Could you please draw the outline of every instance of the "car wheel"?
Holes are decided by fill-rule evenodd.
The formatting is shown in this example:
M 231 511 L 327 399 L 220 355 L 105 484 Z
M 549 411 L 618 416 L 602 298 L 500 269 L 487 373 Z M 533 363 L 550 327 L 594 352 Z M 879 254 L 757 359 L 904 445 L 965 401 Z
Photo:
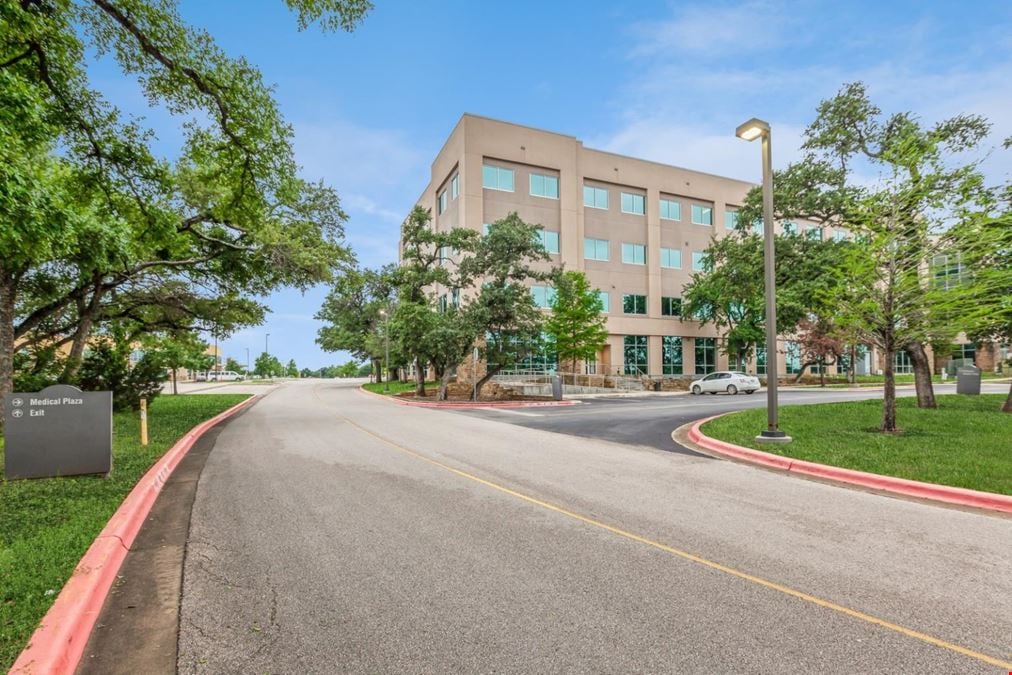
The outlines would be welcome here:
M 755 392 L 755 390 L 747 390 L 745 393 L 749 395 L 754 394 Z
M 739 392 L 736 386 L 732 384 L 733 385 L 728 385 L 727 389 L 727 393 L 730 395 L 735 395 Z
M 701 389 L 699 385 L 694 385 L 692 388 L 692 394 L 695 395 L 700 395 L 701 393 Z

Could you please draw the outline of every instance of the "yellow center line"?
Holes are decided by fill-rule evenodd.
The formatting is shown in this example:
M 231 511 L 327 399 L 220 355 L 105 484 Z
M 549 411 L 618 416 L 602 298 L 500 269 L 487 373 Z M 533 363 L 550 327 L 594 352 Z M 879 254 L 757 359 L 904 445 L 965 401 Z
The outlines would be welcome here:
M 500 492 L 591 526 L 749 582 L 886 629 L 923 642 L 957 653 L 1012 672 L 1012 663 L 935 637 L 792 588 L 667 545 L 580 514 L 543 500 L 527 495 L 459 469 L 414 451 L 371 431 L 347 417 L 335 415 L 363 433 L 404 454 Z M 314 387 L 314 394 L 322 401 Z

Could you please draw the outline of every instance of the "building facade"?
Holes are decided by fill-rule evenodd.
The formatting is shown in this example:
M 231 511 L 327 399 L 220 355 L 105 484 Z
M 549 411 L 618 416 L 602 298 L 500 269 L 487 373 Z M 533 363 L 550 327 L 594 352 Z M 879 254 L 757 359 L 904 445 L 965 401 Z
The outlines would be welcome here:
M 595 361 L 583 365 L 585 373 L 688 377 L 730 367 L 715 327 L 681 316 L 681 296 L 693 273 L 702 269 L 702 259 L 711 238 L 725 236 L 737 226 L 736 210 L 754 184 L 589 148 L 575 137 L 466 114 L 462 116 L 431 166 L 431 179 L 417 203 L 431 212 L 436 230 L 462 227 L 481 231 L 512 212 L 544 228 L 543 241 L 554 266 L 583 271 L 601 295 L 610 337 Z M 848 236 L 841 230 L 800 222 L 775 224 L 779 233 L 794 227 L 794 233 L 819 238 Z M 791 341 L 781 342 L 780 374 L 791 374 L 801 367 L 799 351 Z M 735 365 L 760 374 L 766 373 L 762 350 L 749 364 Z M 546 307 L 551 303 L 552 289 L 532 287 L 535 301 Z M 878 370 L 869 354 L 857 362 L 858 373 Z

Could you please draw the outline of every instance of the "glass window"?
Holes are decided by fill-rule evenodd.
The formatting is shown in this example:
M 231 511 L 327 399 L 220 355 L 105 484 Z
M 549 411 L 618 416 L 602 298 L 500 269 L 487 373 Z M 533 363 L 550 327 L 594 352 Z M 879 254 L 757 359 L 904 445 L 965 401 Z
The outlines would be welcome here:
M 451 302 L 455 307 L 459 307 L 460 303 L 460 288 L 453 288 L 451 292 Z
M 682 303 L 680 298 L 674 297 L 662 297 L 661 308 L 661 312 L 663 316 L 676 316 L 680 317 L 682 312 Z
M 455 200 L 459 197 L 459 174 L 455 174 L 451 179 L 451 199 Z
M 648 371 L 648 340 L 647 336 L 624 336 L 624 373 L 627 375 L 645 375 Z
M 692 271 L 699 272 L 705 271 L 705 265 L 704 261 L 705 257 L 705 252 L 693 251 L 692 254 Z
M 546 251 L 551 254 L 558 254 L 560 251 L 560 236 L 559 232 L 543 230 L 539 230 L 538 233 L 539 238 Z
M 558 177 L 533 173 L 530 173 L 530 195 L 554 199 L 558 199 Z
M 975 363 L 976 347 L 975 343 L 963 343 L 955 345 L 952 355 L 952 359 L 963 360 L 968 360 Z
M 761 237 L 765 237 L 765 228 L 763 220 L 758 220 L 753 223 L 752 229 L 754 234 Z
M 822 241 L 822 234 L 821 229 L 817 226 L 813 226 L 808 228 L 806 232 L 806 236 L 809 240 L 816 241 Z
M 540 308 L 551 308 L 556 294 L 556 288 L 545 286 L 532 286 L 531 291 L 535 304 Z
M 622 263 L 643 265 L 646 264 L 645 257 L 645 245 L 628 243 L 622 243 Z
M 675 336 L 662 336 L 662 375 L 679 375 L 683 374 L 683 363 L 682 338 Z
M 584 186 L 584 205 L 588 207 L 603 209 L 608 209 L 608 190 L 605 188 L 600 188 L 589 186 Z
M 438 213 L 441 214 L 446 210 L 447 206 L 447 193 L 445 189 L 438 196 Z
M 584 258 L 590 260 L 609 261 L 609 244 L 608 240 L 585 238 L 585 251 Z
M 487 223 L 483 223 L 482 229 L 483 235 L 488 235 L 491 225 Z
M 623 311 L 628 314 L 646 314 L 646 295 L 628 294 L 623 294 Z
M 715 370 L 716 344 L 715 338 L 695 338 L 695 374 L 707 374 L 711 373 Z
M 625 213 L 641 215 L 645 214 L 645 199 L 643 195 L 621 192 L 621 211 Z
M 839 242 L 844 241 L 848 239 L 847 232 L 843 230 L 835 229 L 833 235 L 833 241 Z
M 514 192 L 514 171 L 511 169 L 487 165 L 483 165 L 483 188 Z
M 604 313 L 610 313 L 610 296 L 608 292 L 598 290 L 598 296 L 601 301 L 602 311 Z
M 931 260 L 930 268 L 933 279 L 933 285 L 937 288 L 943 290 L 948 290 L 959 287 L 965 280 L 964 276 L 966 271 L 959 255 L 942 255 L 936 256 Z
M 901 350 L 894 353 L 894 372 L 897 374 L 909 374 L 913 372 L 913 367 L 909 355 L 906 351 Z
M 692 223 L 695 224 L 708 226 L 712 225 L 712 207 L 694 204 L 692 206 Z
M 680 210 L 680 203 L 672 200 L 660 199 L 660 219 L 679 220 L 681 219 Z
M 756 352 L 756 374 L 765 375 L 767 366 L 766 351 L 765 347 L 757 347 Z
M 444 246 L 439 248 L 438 252 L 438 256 L 441 262 L 445 262 L 451 260 L 454 253 L 453 248 L 449 246 Z
M 797 374 L 801 371 L 800 345 L 796 342 L 787 342 L 785 349 L 785 368 L 787 374 Z
M 681 249 L 660 248 L 660 261 L 661 267 L 666 268 L 681 269 Z
M 782 230 L 785 235 L 792 236 L 796 235 L 798 232 L 798 228 L 796 224 L 792 222 L 788 221 L 783 223 Z
M 738 228 L 739 215 L 736 210 L 725 210 L 725 228 L 729 230 L 733 230 Z

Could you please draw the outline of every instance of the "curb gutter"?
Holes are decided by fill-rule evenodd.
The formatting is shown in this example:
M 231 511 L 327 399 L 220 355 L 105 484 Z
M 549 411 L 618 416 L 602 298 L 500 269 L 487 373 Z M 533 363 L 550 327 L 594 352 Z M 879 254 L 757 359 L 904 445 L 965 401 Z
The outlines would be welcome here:
M 379 394 L 364 389 L 363 387 L 359 387 L 359 392 L 366 395 L 376 397 L 401 405 L 431 408 L 508 408 L 531 407 L 552 407 L 576 405 L 581 402 L 572 400 L 554 401 L 512 401 L 490 402 L 438 402 L 416 401 L 400 398 L 396 396 Z
M 92 630 L 123 561 L 165 483 L 196 441 L 212 427 L 259 401 L 264 395 L 258 394 L 199 424 L 184 435 L 141 477 L 88 549 L 10 670 L 10 675 L 73 673 L 77 667 Z
M 915 498 L 1012 514 L 1012 496 L 929 483 L 870 473 L 790 458 L 740 446 L 707 436 L 699 430 L 704 423 L 723 415 L 717 415 L 693 422 L 687 435 L 692 442 L 718 455 L 770 468 L 809 476 Z

